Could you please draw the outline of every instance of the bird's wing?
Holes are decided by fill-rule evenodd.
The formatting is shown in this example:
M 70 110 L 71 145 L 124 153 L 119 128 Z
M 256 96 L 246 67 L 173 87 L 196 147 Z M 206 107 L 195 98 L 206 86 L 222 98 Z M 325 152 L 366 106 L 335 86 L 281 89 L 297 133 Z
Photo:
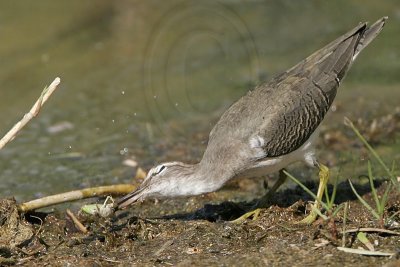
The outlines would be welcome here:
M 287 71 L 277 76 L 270 81 L 258 87 L 234 103 L 221 117 L 210 133 L 208 146 L 203 157 L 210 160 L 218 160 L 217 153 L 219 149 L 226 149 L 230 146 L 235 146 L 234 150 L 229 152 L 232 157 L 236 157 L 240 160 L 251 158 L 277 157 L 294 151 L 306 142 L 322 121 L 333 101 L 340 83 L 357 54 L 377 35 L 384 25 L 386 18 L 382 18 L 369 28 L 364 22 L 316 52 Z M 241 157 L 233 151 L 242 151 Z M 246 147 L 251 148 L 248 152 L 244 152 Z M 227 141 L 233 144 L 227 145 Z
M 277 77 L 270 82 L 250 93 L 249 98 L 265 99 L 268 107 L 264 109 L 265 115 L 260 126 L 250 141 L 259 140 L 251 145 L 259 145 L 263 150 L 266 157 L 274 157 L 284 155 L 294 151 L 305 143 L 323 120 L 336 95 L 337 89 L 351 64 L 360 51 L 375 38 L 382 28 L 387 18 L 383 18 L 367 29 L 366 23 L 361 24 L 352 30 L 313 54 L 292 68 Z

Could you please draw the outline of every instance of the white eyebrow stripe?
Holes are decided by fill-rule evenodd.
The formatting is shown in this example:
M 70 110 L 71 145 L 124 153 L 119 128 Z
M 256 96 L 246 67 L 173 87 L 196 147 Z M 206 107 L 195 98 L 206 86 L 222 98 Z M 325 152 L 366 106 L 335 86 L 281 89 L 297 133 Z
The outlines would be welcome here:
M 151 175 L 157 175 L 163 172 L 167 169 L 167 166 L 165 164 L 161 164 L 157 166 L 151 170 Z
M 159 165 L 158 167 L 157 165 L 156 173 L 158 174 L 162 172 L 162 171 L 166 169 L 166 166 L 164 165 Z

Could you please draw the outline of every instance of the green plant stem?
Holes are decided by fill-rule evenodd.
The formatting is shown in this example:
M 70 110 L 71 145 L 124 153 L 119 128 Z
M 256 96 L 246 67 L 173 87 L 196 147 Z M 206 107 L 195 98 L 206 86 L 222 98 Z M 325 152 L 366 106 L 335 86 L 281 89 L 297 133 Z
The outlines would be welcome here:
M 389 176 L 393 183 L 400 187 L 400 183 L 398 183 L 394 176 L 394 175 L 383 161 L 379 155 L 377 153 L 371 146 L 359 131 L 354 125 L 352 121 L 346 117 L 345 120 L 345 124 L 349 126 L 368 149 L 370 152 L 383 168 L 385 171 Z
M 376 219 L 380 220 L 381 218 L 381 216 L 366 202 L 358 193 L 354 187 L 351 181 L 349 180 L 348 180 L 350 185 L 353 192 L 357 197 L 362 204 L 367 208 Z
M 293 181 L 298 185 L 304 190 L 317 201 L 318 201 L 319 205 L 320 203 L 322 207 L 327 210 L 329 209 L 328 205 L 318 199 L 316 195 L 303 184 L 296 178 L 286 171 L 284 170 L 283 172 Z

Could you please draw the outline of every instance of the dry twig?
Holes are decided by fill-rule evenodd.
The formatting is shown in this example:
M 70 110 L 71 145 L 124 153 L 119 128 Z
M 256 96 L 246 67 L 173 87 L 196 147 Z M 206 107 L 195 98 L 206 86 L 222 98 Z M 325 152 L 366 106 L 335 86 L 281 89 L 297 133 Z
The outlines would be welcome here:
M 88 198 L 107 195 L 120 195 L 127 194 L 131 192 L 136 189 L 136 186 L 129 184 L 120 184 L 118 185 L 103 186 L 97 187 L 89 188 L 67 192 L 45 197 L 27 202 L 18 205 L 18 210 L 21 212 L 25 212 L 42 208 L 57 204 Z
M 88 231 L 87 229 L 76 217 L 68 208 L 66 211 L 67 215 L 71 218 L 75 225 L 81 232 L 86 234 Z
M 60 78 L 57 77 L 50 85 L 50 86 L 45 88 L 42 92 L 41 95 L 28 113 L 26 113 L 22 119 L 17 123 L 14 126 L 0 141 L 0 149 L 2 149 L 8 142 L 12 141 L 21 129 L 33 118 L 37 116 L 41 109 L 41 108 L 51 95 L 57 88 L 60 83 Z
M 343 232 L 346 233 L 350 233 L 367 232 L 373 232 L 386 234 L 391 235 L 400 235 L 400 232 L 390 230 L 386 229 L 378 228 L 356 228 L 352 229 L 349 229 Z

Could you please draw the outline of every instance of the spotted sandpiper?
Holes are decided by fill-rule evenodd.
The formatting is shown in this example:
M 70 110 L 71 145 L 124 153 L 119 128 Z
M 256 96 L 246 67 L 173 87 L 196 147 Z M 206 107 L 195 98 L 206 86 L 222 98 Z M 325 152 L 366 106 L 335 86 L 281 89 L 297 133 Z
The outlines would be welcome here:
M 368 28 L 367 23 L 361 23 L 356 27 L 308 57 L 293 67 L 250 91 L 231 106 L 221 117 L 210 133 L 208 145 L 201 161 L 193 165 L 176 162 L 164 163 L 152 168 L 139 188 L 119 200 L 118 208 L 123 208 L 139 200 L 151 197 L 172 197 L 197 195 L 218 190 L 228 181 L 234 178 L 263 176 L 280 170 L 280 177 L 269 192 L 258 201 L 257 209 L 266 206 L 269 196 L 287 179 L 282 170 L 288 165 L 297 161 L 303 161 L 309 166 L 318 168 L 320 180 L 315 206 L 317 207 L 329 178 L 329 169 L 318 162 L 315 155 L 315 144 L 319 127 L 335 98 L 337 90 L 347 71 L 359 54 L 381 31 L 388 17 L 383 17 Z M 316 219 L 316 213 L 312 213 L 302 221 L 309 224 Z M 259 209 L 243 215 L 242 219 L 258 213 Z

